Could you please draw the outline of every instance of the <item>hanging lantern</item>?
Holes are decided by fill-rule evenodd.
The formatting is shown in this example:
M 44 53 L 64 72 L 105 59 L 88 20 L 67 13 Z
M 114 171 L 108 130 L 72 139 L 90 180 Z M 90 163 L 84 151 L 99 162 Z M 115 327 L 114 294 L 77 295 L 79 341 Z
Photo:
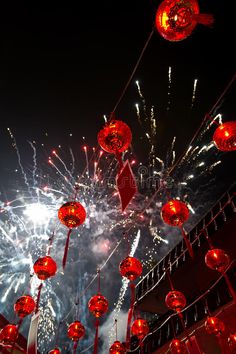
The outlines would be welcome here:
M 107 152 L 110 153 L 117 155 L 120 154 L 128 149 L 132 140 L 132 134 L 130 129 L 128 125 L 122 121 L 118 120 L 111 120 L 99 131 L 98 136 L 98 142 L 101 148 Z
M 85 329 L 83 325 L 79 321 L 75 321 L 69 325 L 67 333 L 68 337 L 74 341 L 75 342 L 79 341 L 85 334 Z
M 21 296 L 16 302 L 14 306 L 14 310 L 18 316 L 18 317 L 23 318 L 28 315 L 32 314 L 34 312 L 36 305 L 34 300 L 31 296 L 27 295 L 23 296 Z
M 182 226 L 184 222 L 186 222 L 189 216 L 189 210 L 186 204 L 183 202 L 179 200 L 175 199 L 176 200 L 171 200 L 163 206 L 161 212 L 161 216 L 164 222 L 169 225 L 174 226 Z
M 52 349 L 52 350 L 47 353 L 49 354 L 61 354 L 61 352 L 59 348 L 56 348 Z
M 185 222 L 186 222 L 189 216 L 189 210 L 186 204 L 180 200 L 174 199 L 175 200 L 171 200 L 165 204 L 162 208 L 161 212 L 161 216 L 164 222 L 169 225 L 171 226 L 180 227 L 186 246 L 191 257 L 193 258 L 193 250 L 190 242 L 183 228 L 184 221 Z
M 170 349 L 172 354 L 187 354 L 187 351 L 185 343 L 178 339 L 173 339 L 170 344 L 169 349 Z
M 19 334 L 17 325 L 11 324 L 9 324 L 2 328 L 1 333 L 1 341 L 7 344 L 11 344 L 15 343 L 18 337 L 18 333 Z
M 207 266 L 211 269 L 219 271 L 221 273 L 222 273 L 226 270 L 230 263 L 230 259 L 229 257 L 224 250 L 220 249 L 212 249 L 208 251 L 205 257 L 205 262 Z
M 94 296 L 89 300 L 88 307 L 90 312 L 97 318 L 99 318 L 107 312 L 108 308 L 108 302 L 106 298 L 100 294 L 98 292 L 98 294 Z
M 60 221 L 60 222 L 69 228 L 67 235 L 66 243 L 64 251 L 63 262 L 62 261 L 63 268 L 65 267 L 66 263 L 69 244 L 70 235 L 72 231 L 72 229 L 77 227 L 84 223 L 84 222 L 86 218 L 86 212 L 83 206 L 78 202 L 74 201 L 71 201 L 64 204 L 59 208 L 58 213 L 58 217 Z
M 59 208 L 58 213 L 58 217 L 61 223 L 63 224 L 69 228 L 75 228 L 83 224 L 86 218 L 86 212 L 84 208 L 79 202 L 71 201 L 64 204 Z
M 228 343 L 229 347 L 232 351 L 236 351 L 236 333 L 232 333 L 228 338 Z
M 179 291 L 173 290 L 166 295 L 165 301 L 166 305 L 166 306 L 172 310 L 177 312 L 178 314 L 186 305 L 186 299 L 183 293 Z
M 55 275 L 57 271 L 57 265 L 55 261 L 49 256 L 44 256 L 46 257 L 39 258 L 34 264 L 33 268 L 35 273 L 40 280 L 45 280 Z
M 124 354 L 126 353 L 126 349 L 120 341 L 115 341 L 111 346 L 109 349 L 109 354 Z
M 193 31 L 198 23 L 209 25 L 213 23 L 213 19 L 212 15 L 206 14 L 200 14 L 198 2 L 195 0 L 163 0 L 157 9 L 156 18 L 156 28 L 161 35 L 163 37 L 167 40 L 172 41 L 180 41 L 188 37 Z
M 124 277 L 125 277 L 131 281 L 133 281 L 142 274 L 142 264 L 138 259 L 134 257 L 129 256 L 122 260 L 119 266 L 120 274 Z
M 146 320 L 139 318 L 133 322 L 131 329 L 132 334 L 136 336 L 140 341 L 149 333 L 149 326 Z
M 236 149 L 236 121 L 230 121 L 222 124 L 218 126 L 214 133 L 213 138 L 214 143 L 218 150 L 223 151 L 235 151 Z
M 225 326 L 224 324 L 219 318 L 215 317 L 208 317 L 206 321 L 205 322 L 205 328 L 207 333 L 210 334 L 218 335 L 223 333 L 225 330 Z

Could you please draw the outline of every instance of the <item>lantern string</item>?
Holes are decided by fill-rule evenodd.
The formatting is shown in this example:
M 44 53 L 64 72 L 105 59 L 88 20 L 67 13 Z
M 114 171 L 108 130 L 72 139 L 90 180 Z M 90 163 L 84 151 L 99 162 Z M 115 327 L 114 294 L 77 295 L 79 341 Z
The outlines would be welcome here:
M 76 352 L 78 345 L 78 341 L 74 341 L 73 352 L 73 354 L 76 354 Z
M 111 113 L 110 118 L 111 120 L 117 108 L 124 96 L 135 74 L 143 56 L 148 45 L 150 41 L 155 30 L 155 29 L 154 25 L 153 28 L 146 41 L 142 50 L 134 67 L 130 76 L 121 93 Z

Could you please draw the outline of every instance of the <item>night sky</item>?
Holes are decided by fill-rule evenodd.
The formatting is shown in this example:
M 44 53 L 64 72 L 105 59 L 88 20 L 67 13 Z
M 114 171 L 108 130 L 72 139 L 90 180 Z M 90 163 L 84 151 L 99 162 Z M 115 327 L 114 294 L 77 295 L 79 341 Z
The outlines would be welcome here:
M 97 146 L 97 133 L 104 123 L 103 114 L 109 116 L 130 76 L 140 53 L 153 27 L 156 11 L 159 1 L 133 0 L 116 2 L 112 1 L 86 2 L 9 2 L 1 6 L 0 32 L 1 44 L 0 67 L 0 160 L 1 172 L 0 185 L 2 201 L 12 198 L 16 188 L 21 189 L 23 179 L 19 172 L 16 153 L 6 128 L 10 128 L 16 140 L 26 172 L 32 169 L 32 150 L 28 142 L 34 142 L 38 155 L 39 168 L 48 169 L 48 157 L 52 150 L 60 145 L 63 158 L 67 160 L 69 148 L 73 150 L 78 172 L 85 168 L 85 160 L 82 146 L 86 143 L 89 147 Z M 139 126 L 135 108 L 135 103 L 143 104 L 134 81 L 139 80 L 148 112 L 154 106 L 157 123 L 157 132 L 155 144 L 156 154 L 165 161 L 172 139 L 176 136 L 175 150 L 177 157 L 187 150 L 189 142 L 205 116 L 216 102 L 235 73 L 235 30 L 230 2 L 223 0 L 199 1 L 201 12 L 212 13 L 216 21 L 211 28 L 198 24 L 191 36 L 180 42 L 168 42 L 155 31 L 133 79 L 116 111 L 116 117 L 128 123 L 133 132 L 132 155 L 139 162 L 148 163 L 149 146 L 145 137 L 145 131 Z M 234 162 L 232 153 L 219 155 L 225 162 L 217 171 L 217 177 L 214 181 L 216 187 L 219 182 L 219 194 L 235 179 L 229 171 L 229 166 Z M 223 121 L 235 120 L 235 82 L 215 110 L 214 114 L 223 113 Z M 191 108 L 194 79 L 198 79 L 195 102 Z M 172 71 L 170 89 L 168 79 L 169 66 Z M 184 176 L 188 172 L 177 171 L 176 176 Z M 195 192 L 193 200 L 195 208 L 198 196 Z M 205 209 L 200 207 L 199 218 Z M 38 185 L 43 186 L 46 182 L 42 180 Z M 212 174 L 206 180 L 212 180 Z M 191 188 L 195 189 L 194 183 Z

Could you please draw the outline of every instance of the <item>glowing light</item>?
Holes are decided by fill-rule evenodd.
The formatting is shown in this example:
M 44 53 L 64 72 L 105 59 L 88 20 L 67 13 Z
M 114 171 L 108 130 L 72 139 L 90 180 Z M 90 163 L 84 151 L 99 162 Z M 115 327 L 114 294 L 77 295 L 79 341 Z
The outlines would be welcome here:
M 46 205 L 38 203 L 32 203 L 34 204 L 30 204 L 26 205 L 26 209 L 23 212 L 23 213 L 28 219 L 36 224 L 44 224 L 51 218 L 53 214 L 52 211 L 50 211 Z

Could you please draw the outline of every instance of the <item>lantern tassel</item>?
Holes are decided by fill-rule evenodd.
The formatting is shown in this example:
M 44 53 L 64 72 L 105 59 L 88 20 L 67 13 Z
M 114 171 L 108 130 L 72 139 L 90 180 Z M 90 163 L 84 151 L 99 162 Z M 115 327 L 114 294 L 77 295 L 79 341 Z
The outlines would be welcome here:
M 194 258 L 194 254 L 193 251 L 192 246 L 183 228 L 184 227 L 181 227 L 182 235 L 184 239 L 185 243 L 186 246 L 191 257 L 192 258 Z
M 78 341 L 74 341 L 73 352 L 73 354 L 76 354 L 76 352 L 78 345 Z
M 99 323 L 99 319 L 96 319 L 96 324 L 95 322 L 96 330 L 94 342 L 94 347 L 93 354 L 97 354 L 98 352 L 98 333 Z
M 66 263 L 67 257 L 69 245 L 70 235 L 72 231 L 72 229 L 69 229 L 69 230 L 67 234 L 66 244 L 65 246 L 63 260 L 62 265 L 64 270 Z
M 212 14 L 194 14 L 193 17 L 194 20 L 200 24 L 202 24 L 208 26 L 212 26 L 214 22 L 214 18 Z
M 224 278 L 226 282 L 230 293 L 232 297 L 235 304 L 236 304 L 236 295 L 235 290 L 234 290 L 232 285 L 227 274 L 224 274 Z
M 134 283 L 130 283 L 131 295 L 131 301 L 130 308 L 128 312 L 127 326 L 126 337 L 126 346 L 128 350 L 130 347 L 130 331 L 131 323 L 133 316 L 134 307 L 135 297 L 135 287 Z

